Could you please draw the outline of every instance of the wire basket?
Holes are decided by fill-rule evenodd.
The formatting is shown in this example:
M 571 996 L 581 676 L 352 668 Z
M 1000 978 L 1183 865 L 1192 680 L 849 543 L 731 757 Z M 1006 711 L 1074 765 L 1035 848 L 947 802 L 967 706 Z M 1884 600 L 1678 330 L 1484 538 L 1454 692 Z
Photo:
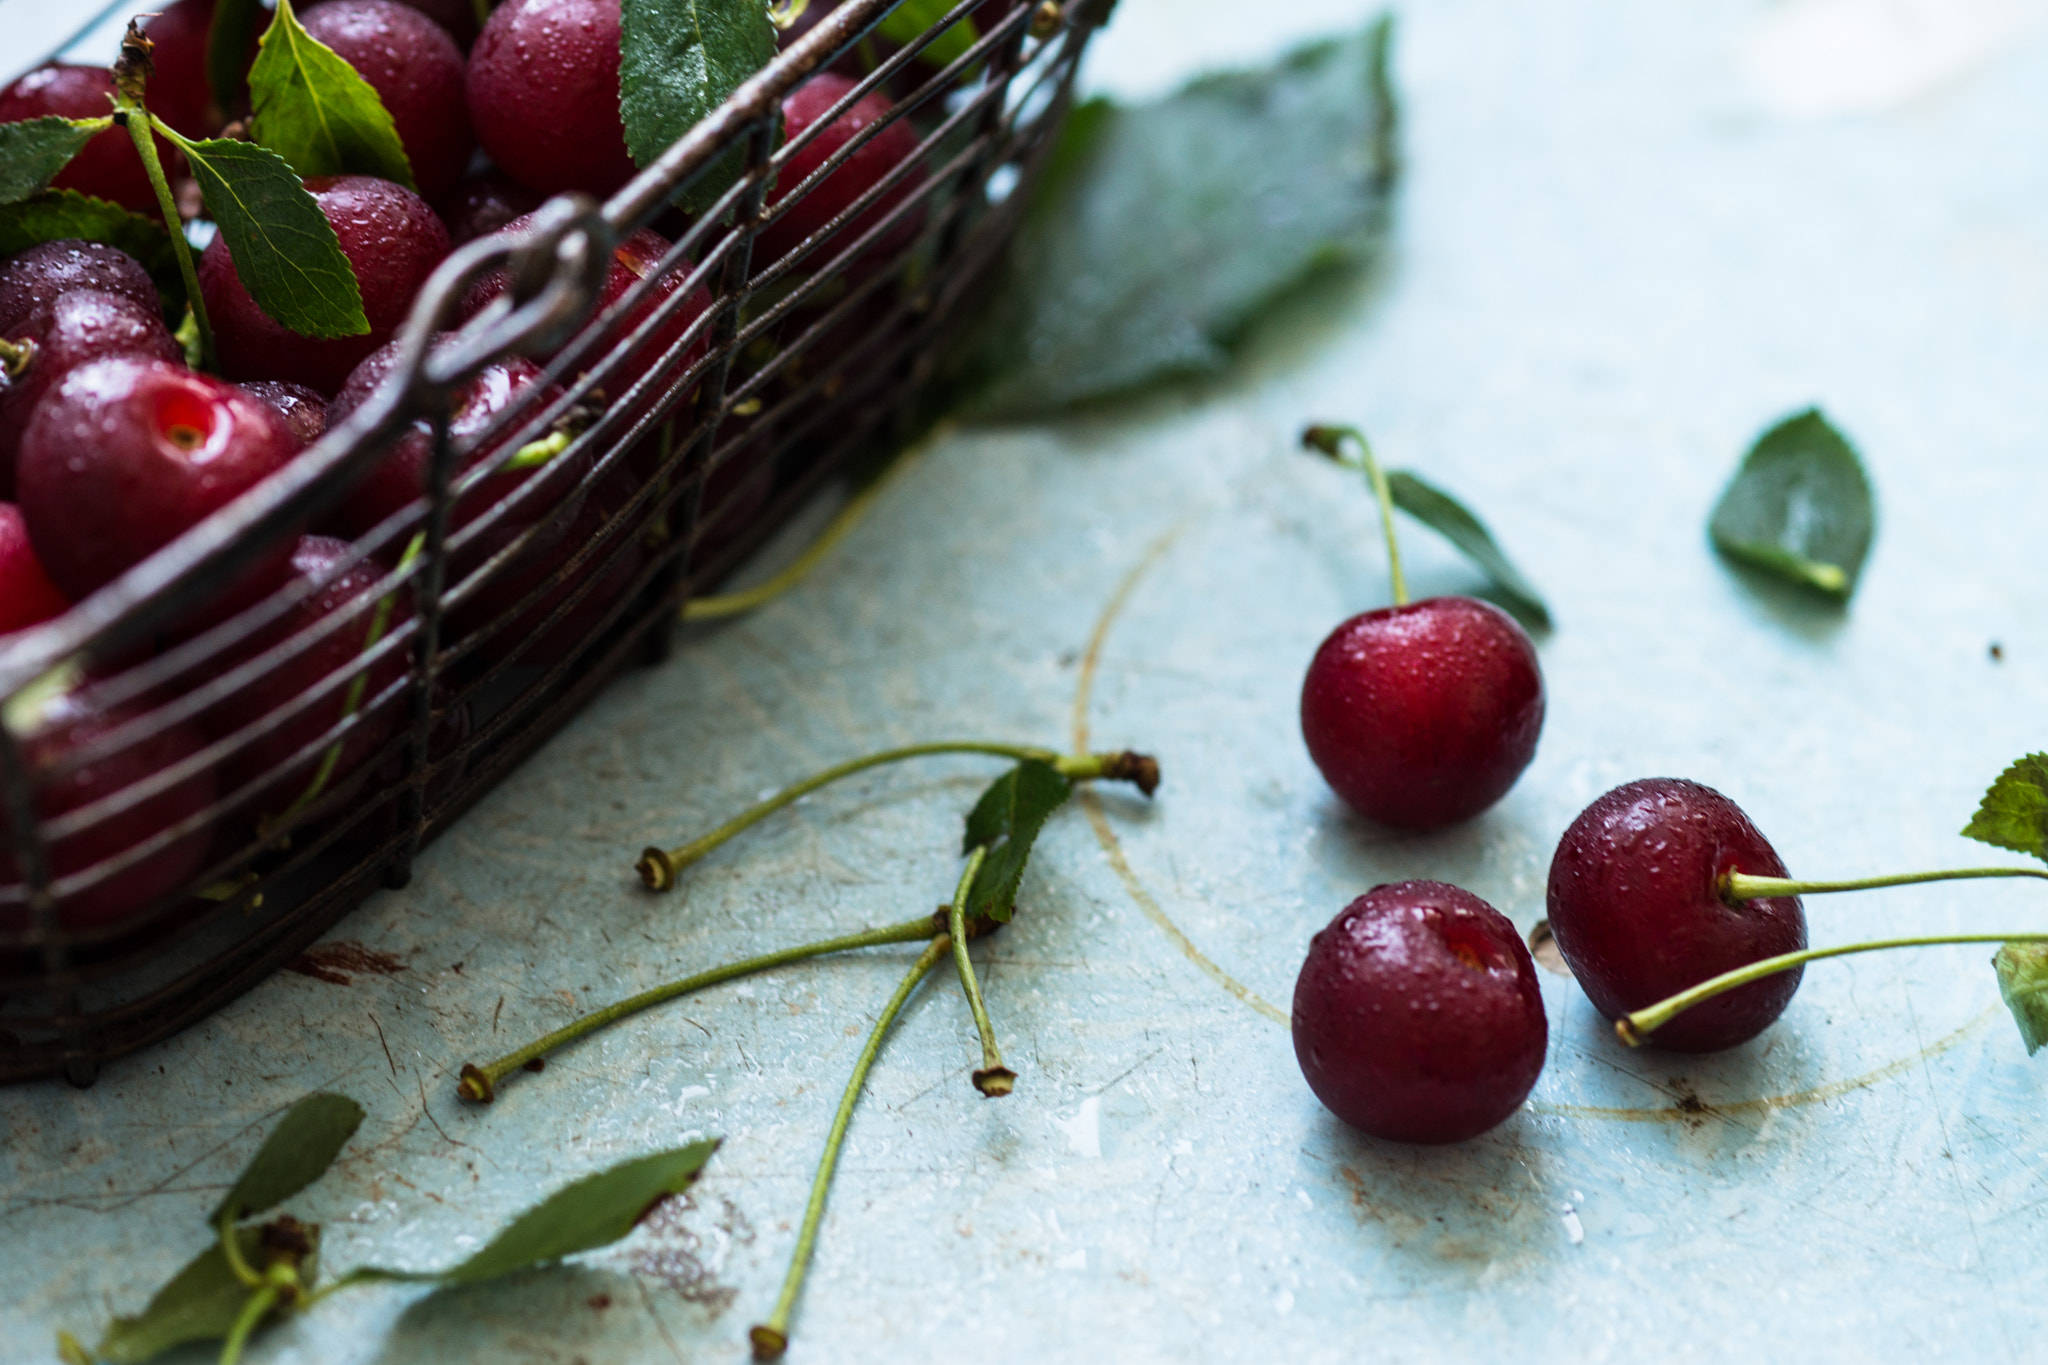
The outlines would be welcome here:
M 917 64 L 919 53 L 959 18 L 1003 7 L 970 0 L 875 67 L 799 137 L 778 148 L 779 111 L 790 92 L 851 53 L 902 0 L 846 0 L 602 206 L 574 194 L 550 200 L 521 239 L 492 235 L 456 249 L 424 286 L 404 330 L 394 378 L 285 469 L 54 621 L 0 644 L 0 1081 L 59 1075 L 89 1085 L 103 1062 L 164 1038 L 225 1004 L 294 958 L 377 887 L 403 887 L 419 849 L 436 837 L 629 663 L 666 658 L 683 601 L 717 579 L 852 456 L 904 439 L 989 267 L 1009 240 L 1105 2 L 1016 3 L 941 71 Z M 333 562 L 165 651 L 154 645 L 335 503 L 401 438 L 426 441 L 425 496 L 350 544 Z M 920 149 L 800 244 L 757 266 L 753 239 L 888 124 L 909 119 Z M 742 173 L 635 287 L 593 317 L 616 242 L 668 214 L 679 195 L 737 151 Z M 513 352 L 551 355 L 545 375 L 478 433 L 451 431 L 450 396 L 493 361 Z M 877 88 L 896 94 L 894 109 L 791 188 L 775 176 L 851 103 Z M 507 493 L 463 455 L 551 439 L 567 447 Z M 511 288 L 457 331 L 446 332 L 476 280 L 502 269 Z M 297 626 L 305 601 L 349 577 L 376 586 Z M 700 285 L 712 302 L 677 333 Z M 367 640 L 329 668 L 337 639 Z

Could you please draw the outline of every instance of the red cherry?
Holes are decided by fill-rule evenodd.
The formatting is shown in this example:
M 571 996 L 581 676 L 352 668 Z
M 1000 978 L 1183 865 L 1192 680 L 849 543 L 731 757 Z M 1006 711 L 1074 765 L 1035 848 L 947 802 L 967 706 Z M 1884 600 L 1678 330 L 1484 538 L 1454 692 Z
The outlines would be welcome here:
M 76 119 L 102 118 L 112 113 L 110 76 L 105 68 L 52 63 L 27 73 L 0 91 L 0 124 L 52 115 Z M 111 127 L 93 137 L 51 182 L 53 188 L 73 190 L 112 201 L 151 218 L 160 215 L 159 204 L 130 134 L 125 128 Z M 160 136 L 155 143 L 167 177 L 175 177 L 184 161 Z
M 499 230 L 540 207 L 546 196 L 518 184 L 500 171 L 492 170 L 464 178 L 439 208 L 454 245 L 460 245 Z
M 591 629 L 627 589 L 644 562 L 644 547 L 639 527 L 622 527 L 599 550 L 525 611 L 494 633 L 508 650 L 517 646 L 524 664 L 549 667 L 585 643 Z M 451 631 L 464 636 L 510 609 L 563 566 L 632 500 L 640 482 L 622 465 L 593 491 L 564 537 L 539 553 L 526 555 L 478 593 L 452 621 Z M 585 582 L 602 571 L 603 576 L 543 636 L 533 638 L 548 616 Z M 602 562 L 618 548 L 620 537 L 628 542 L 616 564 L 605 570 Z
M 783 257 L 852 204 L 892 170 L 918 153 L 918 134 L 901 119 L 879 132 L 758 236 L 754 245 L 755 260 L 764 265 Z M 780 203 L 799 184 L 866 129 L 889 115 L 894 106 L 879 91 L 863 96 L 793 157 L 780 173 L 769 207 Z M 829 109 L 853 89 L 857 82 L 831 71 L 815 76 L 784 101 L 785 137 L 791 143 L 826 115 Z M 809 268 L 819 267 L 880 220 L 923 182 L 925 172 L 918 168 L 903 179 L 805 261 Z M 923 208 L 908 211 L 872 250 L 867 259 L 882 263 L 909 244 L 923 223 Z
M 152 43 L 152 75 L 144 95 L 148 108 L 173 128 L 189 137 L 211 136 L 220 132 L 229 119 L 215 103 L 206 68 L 215 0 L 177 0 L 157 14 L 141 20 L 142 30 Z M 258 52 L 260 37 L 268 19 L 264 11 L 257 12 L 241 74 L 245 77 Z M 242 117 L 248 113 L 245 95 L 232 114 Z
M 279 381 L 256 380 L 242 383 L 239 387 L 277 412 L 302 447 L 311 445 L 324 434 L 327 423 L 327 401 L 321 394 L 307 386 Z
M 44 304 L 11 338 L 33 344 L 27 362 L 0 393 L 0 494 L 11 492 L 23 432 L 42 397 L 66 374 L 91 360 L 122 355 L 173 362 L 182 361 L 183 351 L 153 306 L 139 305 L 126 297 L 91 289 L 73 289 Z
M 465 73 L 463 57 L 453 38 L 422 11 L 391 0 L 328 0 L 306 12 L 302 24 L 308 33 L 347 61 L 379 95 L 405 149 L 419 195 L 434 203 L 452 191 L 465 171 L 473 145 L 464 93 Z
M 20 509 L 11 503 L 0 502 L 0 638 L 59 616 L 71 606 L 69 600 L 50 582 L 33 550 Z
M 1406 1143 L 1444 1143 L 1466 1140 L 1495 1126 L 1521 1106 L 1540 1074 L 1547 1045 L 1547 1022 L 1533 961 L 1513 924 L 1478 896 L 1439 881 L 1411 881 L 1377 887 L 1351 904 L 1313 939 L 1296 985 L 1291 1018 L 1296 1055 L 1312 1091 L 1339 1119 L 1373 1136 Z
M 225 239 L 217 235 L 201 257 L 199 279 L 216 337 L 223 373 L 235 379 L 276 379 L 305 384 L 326 395 L 336 392 L 359 363 L 389 340 L 406 317 L 420 287 L 450 249 L 445 226 L 421 198 L 397 185 L 368 175 L 309 178 L 304 182 L 333 228 L 357 279 L 370 332 L 356 337 L 316 339 L 301 336 L 266 316 L 241 284 Z
M 1719 974 L 1764 958 L 1801 950 L 1807 945 L 1804 911 L 1797 897 L 1752 900 L 1733 907 L 1720 897 L 1719 879 L 1729 871 L 1780 878 L 1787 876 L 1783 862 L 1738 806 L 1717 791 L 1684 779 L 1639 780 L 1612 790 L 1589 805 L 1563 834 L 1549 875 L 1548 916 L 1559 950 L 1593 1003 L 1610 1020 L 1643 1008 Z M 1757 980 L 1689 1009 L 1649 1035 L 1651 1045 L 1675 1051 L 1702 1052 L 1728 1048 L 1754 1037 L 1781 1014 L 1801 982 L 1803 967 Z
M 126 297 L 146 308 L 161 311 L 161 300 L 149 274 L 137 261 L 118 249 L 100 243 L 73 239 L 59 239 L 32 246 L 0 264 L 0 338 L 12 339 L 37 310 L 72 289 L 93 289 Z
M 1534 645 L 1514 619 L 1493 605 L 1468 597 L 1443 597 L 1367 612 L 1342 623 L 1321 645 L 1305 675 L 1300 721 L 1310 755 L 1328 782 L 1346 802 L 1369 819 L 1398 828 L 1427 831 L 1470 819 L 1503 796 L 1533 757 L 1544 717 L 1545 695 Z
M 465 90 L 476 139 L 495 163 L 529 188 L 549 193 L 579 190 L 604 199 L 625 184 L 637 170 L 627 151 L 619 108 L 620 0 L 505 0 L 492 13 L 471 51 Z
M 477 37 L 476 7 L 471 0 L 399 0 L 405 5 L 420 12 L 444 30 L 465 53 Z M 308 6 L 308 14 L 315 7 Z

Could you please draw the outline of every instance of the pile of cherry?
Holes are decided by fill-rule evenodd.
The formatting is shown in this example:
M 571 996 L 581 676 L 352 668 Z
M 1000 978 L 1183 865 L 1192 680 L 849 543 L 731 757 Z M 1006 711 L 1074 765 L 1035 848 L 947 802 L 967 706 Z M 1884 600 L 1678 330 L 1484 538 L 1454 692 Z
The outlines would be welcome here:
M 149 273 L 113 246 L 78 240 L 45 241 L 0 265 L 0 639 L 61 615 L 284 467 L 386 381 L 415 294 L 455 244 L 522 224 L 548 194 L 574 190 L 605 197 L 635 174 L 619 117 L 619 0 L 504 0 L 479 31 L 469 0 L 326 0 L 303 11 L 303 29 L 350 63 L 382 99 L 404 146 L 418 191 L 362 174 L 305 179 L 355 275 L 370 333 L 336 340 L 301 336 L 264 315 L 243 284 L 224 238 L 215 235 L 197 264 L 221 373 L 193 369 Z M 195 885 L 217 847 L 265 831 L 364 772 L 401 723 L 413 612 L 403 583 L 421 515 L 430 432 L 423 422 L 393 446 L 332 510 L 137 653 L 63 679 L 22 726 L 63 927 L 81 933 L 106 930 Z M 562 395 L 535 360 L 510 356 L 486 368 L 451 403 L 459 472 L 493 468 L 453 509 L 451 584 L 524 536 L 521 552 L 448 615 L 441 642 L 475 657 L 559 658 L 635 580 L 647 547 L 592 558 L 525 610 L 512 613 L 663 471 L 666 444 L 651 436 L 589 488 L 593 455 L 573 452 L 567 427 L 517 448 L 490 428 L 512 406 L 537 411 Z M 233 111 L 214 106 L 205 69 L 214 0 L 180 0 L 150 19 L 149 110 L 187 136 L 234 134 Z M 919 148 L 905 120 L 884 128 L 756 238 L 754 260 L 771 262 L 819 230 Z M 94 137 L 52 184 L 153 215 L 161 202 L 129 132 L 119 125 Z M 0 90 L 0 121 L 107 116 L 111 87 L 107 69 L 51 64 Z M 720 509 L 698 544 L 741 530 L 768 494 L 773 468 L 734 459 L 704 489 L 704 507 Z M 880 90 L 855 102 L 793 157 L 769 206 L 894 107 Z M 627 392 L 669 355 L 711 304 L 701 287 L 605 378 L 611 393 Z M 598 309 L 656 273 L 673 242 L 645 228 L 618 244 Z M 785 138 L 803 136 L 855 83 L 837 70 L 813 77 L 785 102 Z M 13 831 L 0 811 L 0 934 L 26 925 Z M 624 337 L 683 286 L 688 260 L 658 278 L 607 335 Z M 113 681 L 211 633 L 219 648 L 188 649 L 144 690 Z M 855 236 L 923 183 L 919 167 L 841 231 Z M 180 698 L 238 668 L 252 675 L 227 696 L 181 707 Z M 924 212 L 913 204 L 867 261 L 916 237 Z M 701 336 L 642 393 L 656 394 L 705 354 Z M 257 630 L 227 627 L 260 603 L 298 600 Z M 506 285 L 487 277 L 464 304 L 470 317 Z M 539 625 L 578 592 L 578 606 L 544 634 Z M 157 139 L 168 177 L 181 175 L 176 149 Z

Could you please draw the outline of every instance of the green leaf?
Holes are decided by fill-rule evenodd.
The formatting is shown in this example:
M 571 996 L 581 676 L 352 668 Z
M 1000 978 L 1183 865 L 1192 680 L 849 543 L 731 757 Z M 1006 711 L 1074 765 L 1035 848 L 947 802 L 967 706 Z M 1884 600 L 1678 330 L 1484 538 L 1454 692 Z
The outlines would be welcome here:
M 138 1365 L 178 1345 L 225 1338 L 253 1291 L 235 1276 L 216 1240 L 159 1290 L 139 1316 L 114 1319 L 95 1351 L 97 1357 L 114 1365 Z M 236 1232 L 244 1260 L 253 1267 L 265 1264 L 261 1229 L 244 1227 Z M 300 1265 L 301 1284 L 312 1286 L 317 1268 L 318 1228 L 309 1226 L 304 1230 L 314 1250 Z
M 1368 260 L 1381 242 L 1397 166 L 1394 107 L 1386 72 L 1391 25 L 1383 18 L 1355 37 L 1305 47 L 1262 70 L 1206 77 L 1163 101 L 1129 109 L 1094 101 L 1071 116 L 1011 253 L 1007 274 L 970 348 L 965 379 L 986 386 L 971 408 L 979 416 L 1014 417 L 1048 412 L 1138 389 L 1161 379 L 1220 371 L 1255 321 L 1322 271 Z
M 939 21 L 954 7 L 955 0 L 906 0 L 901 6 L 889 14 L 875 30 L 878 36 L 900 45 L 908 45 Z M 980 36 L 971 18 L 963 18 L 918 52 L 916 59 L 935 69 L 942 68 L 969 51 Z
M 317 1180 L 327 1169 L 361 1123 L 365 1113 L 355 1101 L 339 1094 L 312 1094 L 294 1104 L 242 1172 L 230 1192 L 209 1216 L 209 1223 L 216 1225 L 227 1215 L 236 1221 L 273 1207 Z
M 1395 505 L 1441 534 L 1489 575 L 1511 612 L 1526 623 L 1547 630 L 1553 623 L 1542 597 L 1506 556 L 1483 523 L 1454 497 L 1410 472 L 1397 470 L 1387 473 L 1388 487 Z
M 216 0 L 208 40 L 206 71 L 214 102 L 220 111 L 230 111 L 236 108 L 244 92 L 248 54 L 262 11 L 260 0 Z
M 2048 754 L 2032 753 L 2016 761 L 2002 772 L 1985 794 L 1976 813 L 1961 832 L 1966 837 L 2048 861 Z
M 42 242 L 71 238 L 99 242 L 119 248 L 142 264 L 154 279 L 172 317 L 183 314 L 186 294 L 172 243 L 160 220 L 138 215 L 118 205 L 71 190 L 53 190 L 16 203 L 0 205 L 0 258 L 11 256 Z
M 621 14 L 620 108 L 629 152 L 638 166 L 648 166 L 778 53 L 778 37 L 762 0 L 623 0 Z M 737 179 L 744 165 L 741 149 L 736 148 L 685 190 L 681 203 L 687 211 L 702 212 Z
M 2048 1042 L 2048 945 L 2036 942 L 2010 943 L 2001 946 L 1993 959 L 2002 998 L 2013 1016 L 2030 1057 Z
M 326 338 L 362 335 L 370 331 L 354 272 L 324 214 L 285 160 L 275 152 L 254 144 L 224 139 L 190 140 L 174 135 L 199 185 L 208 211 L 228 245 L 239 277 L 265 315 L 303 336 Z
M 1762 435 L 1752 447 L 1713 512 L 1708 529 L 1714 544 L 1724 555 L 1846 602 L 1853 592 L 1874 532 L 1873 490 L 1856 452 L 1816 408 L 1786 419 Z
M 963 852 L 987 847 L 990 851 L 971 887 L 964 913 L 971 917 L 985 913 L 1003 923 L 1013 916 L 1020 882 L 1033 845 L 1046 820 L 1070 797 L 1073 783 L 1045 762 L 1028 758 L 990 785 L 967 818 Z
M 352 173 L 375 175 L 413 189 L 411 167 L 392 120 L 374 88 L 344 59 L 308 34 L 296 19 L 289 0 L 280 0 L 249 76 L 253 114 L 250 128 L 257 143 L 279 154 L 301 178 Z
M 46 116 L 0 124 L 0 204 L 11 204 L 36 195 L 47 188 L 50 182 L 93 137 L 112 127 L 111 117 L 77 120 L 56 116 Z

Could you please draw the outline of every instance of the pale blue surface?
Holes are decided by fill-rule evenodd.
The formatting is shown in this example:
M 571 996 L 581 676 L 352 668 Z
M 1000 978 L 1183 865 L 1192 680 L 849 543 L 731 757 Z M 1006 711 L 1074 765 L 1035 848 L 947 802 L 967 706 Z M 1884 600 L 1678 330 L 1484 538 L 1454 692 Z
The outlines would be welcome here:
M 345 1089 L 372 1111 L 344 1162 L 292 1207 L 327 1224 L 329 1265 L 450 1263 L 544 1188 L 700 1131 L 727 1137 L 689 1211 L 580 1266 L 456 1296 L 380 1287 L 333 1300 L 251 1353 L 256 1362 L 737 1360 L 779 1280 L 819 1139 L 862 1034 L 910 951 L 803 968 L 642 1016 L 472 1111 L 452 1099 L 452 1071 L 601 1001 L 720 959 L 932 907 L 957 876 L 956 822 L 992 768 L 965 759 L 879 775 L 812 799 L 703 864 L 671 900 L 638 894 L 628 864 L 643 842 L 674 842 L 813 767 L 889 742 L 967 732 L 1069 743 L 1090 640 L 1104 632 L 1084 720 L 1095 741 L 1157 751 L 1168 779 L 1155 806 L 1109 793 L 1098 818 L 1066 811 L 1045 837 L 1016 927 L 988 946 L 990 1004 L 1021 1084 L 999 1104 L 971 1091 L 972 1023 L 942 976 L 906 1012 L 854 1125 L 791 1360 L 1409 1360 L 2030 1359 L 2042 1337 L 2048 1062 L 2027 1063 L 1978 947 L 1816 965 L 1786 1018 L 1750 1047 L 1703 1061 L 1619 1049 L 1569 979 L 1546 974 L 1553 1057 L 1526 1113 L 1461 1149 L 1413 1150 L 1347 1135 L 1307 1095 L 1280 1022 L 1307 937 L 1366 885 L 1416 874 L 1459 880 L 1530 926 L 1555 836 L 1592 795 L 1636 775 L 1687 774 L 1741 800 L 1796 870 L 1827 876 L 1985 860 L 1954 833 L 2004 762 L 2043 743 L 2048 691 L 2042 381 L 2048 362 L 2048 55 L 2033 5 L 1950 2 L 1999 34 L 1920 96 L 1864 95 L 1864 112 L 1813 121 L 1752 81 L 1761 24 L 1887 12 L 1882 0 L 1518 5 L 1437 0 L 1405 6 L 1396 46 L 1409 170 L 1388 268 L 1287 315 L 1230 381 L 1054 428 L 942 438 L 812 584 L 753 618 L 694 635 L 667 668 L 627 679 L 424 859 L 412 890 L 376 899 L 333 936 L 402 956 L 409 970 L 340 987 L 289 973 L 83 1093 L 52 1085 L 0 1091 L 0 1356 L 44 1360 L 55 1326 L 94 1333 L 202 1244 L 201 1219 L 274 1110 L 313 1086 Z M 1468 496 L 1551 599 L 1560 627 L 1542 646 L 1552 708 L 1539 757 L 1512 795 L 1471 827 L 1429 839 L 1388 837 L 1349 820 L 1317 781 L 1292 718 L 1301 669 L 1324 631 L 1387 593 L 1373 511 L 1350 480 L 1292 448 L 1308 417 L 1362 422 L 1386 456 Z M 1739 580 L 1705 548 L 1704 517 L 1744 446 L 1769 421 L 1817 400 L 1861 446 L 1880 494 L 1882 526 L 1855 605 L 1842 617 Z M 1094 77 L 1129 92 L 1366 17 L 1365 3 L 1269 7 L 1253 44 L 1224 0 L 1125 0 Z M 2039 927 L 2038 888 L 1983 884 L 1811 902 L 1816 942 L 1889 931 Z M 1406 542 L 1419 591 L 1464 589 L 1473 578 L 1419 530 Z

